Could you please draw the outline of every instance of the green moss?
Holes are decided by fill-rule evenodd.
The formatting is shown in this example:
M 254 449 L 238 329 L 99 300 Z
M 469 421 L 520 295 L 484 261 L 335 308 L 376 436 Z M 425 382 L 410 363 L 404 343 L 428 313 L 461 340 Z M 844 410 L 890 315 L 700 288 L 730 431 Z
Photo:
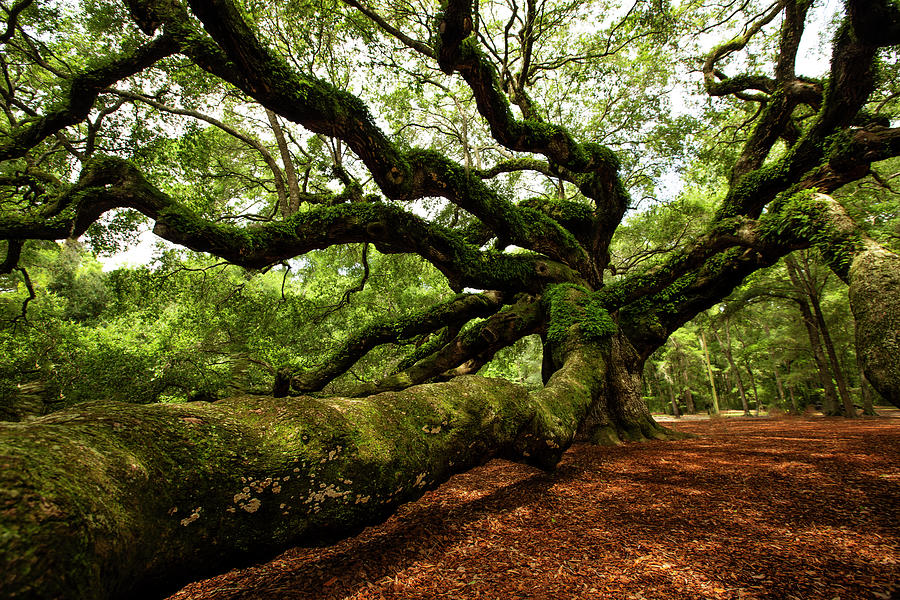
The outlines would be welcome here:
M 775 210 L 762 216 L 759 220 L 759 231 L 763 239 L 782 243 L 788 240 L 795 239 L 810 243 L 819 250 L 828 266 L 845 280 L 854 257 L 862 247 L 862 238 L 857 230 L 849 231 L 842 230 L 835 224 L 826 201 L 819 197 L 818 191 L 812 189 L 799 192 L 780 199 L 775 204 Z
M 577 335 L 584 341 L 596 342 L 609 337 L 617 331 L 617 326 L 605 308 L 601 295 L 574 284 L 564 283 L 548 286 L 543 298 L 549 317 L 547 335 L 548 341 L 559 344 L 564 342 L 573 332 L 573 328 L 577 326 Z
M 855 165 L 859 157 L 864 151 L 862 144 L 855 142 L 845 130 L 841 130 L 826 138 L 825 144 L 825 154 L 830 166 L 840 172 Z

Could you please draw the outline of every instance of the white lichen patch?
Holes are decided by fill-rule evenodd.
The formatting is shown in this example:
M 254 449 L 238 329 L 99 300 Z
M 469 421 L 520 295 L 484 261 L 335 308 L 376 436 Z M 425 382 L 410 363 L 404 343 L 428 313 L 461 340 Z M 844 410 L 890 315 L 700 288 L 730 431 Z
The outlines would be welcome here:
M 187 526 L 200 518 L 200 512 L 202 511 L 202 507 L 197 507 L 189 516 L 181 520 L 180 523 L 183 526 Z
M 368 503 L 371 499 L 372 498 L 368 495 L 361 497 L 357 497 L 354 502 L 354 504 L 364 504 Z
M 248 488 L 244 488 L 245 491 L 240 492 L 234 495 L 233 502 L 237 503 L 241 502 L 250 498 L 249 490 Z
M 414 487 L 424 487 L 425 485 L 425 479 L 427 475 L 427 473 L 423 472 L 418 475 L 414 484 Z
M 322 489 L 312 493 L 303 501 L 307 504 L 312 503 L 320 503 L 327 499 L 342 498 L 350 494 L 350 490 L 342 491 L 332 484 L 327 485 L 321 484 Z
M 240 508 L 245 511 L 249 513 L 255 513 L 259 509 L 261 505 L 261 501 L 257 498 L 251 498 L 248 502 L 240 504 Z
M 300 468 L 299 467 L 296 467 L 292 469 L 294 473 L 298 473 L 300 472 Z

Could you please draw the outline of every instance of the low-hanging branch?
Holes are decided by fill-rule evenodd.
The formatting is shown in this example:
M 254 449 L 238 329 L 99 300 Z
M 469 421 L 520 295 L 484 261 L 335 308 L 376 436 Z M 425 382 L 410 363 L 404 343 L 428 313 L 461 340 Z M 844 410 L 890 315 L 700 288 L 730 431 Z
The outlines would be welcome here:
M 207 252 L 247 268 L 262 268 L 310 251 L 341 243 L 371 242 L 383 253 L 415 253 L 429 261 L 446 276 L 454 288 L 472 287 L 503 290 L 538 289 L 548 281 L 580 280 L 579 276 L 566 266 L 538 255 L 514 254 L 480 250 L 449 229 L 430 223 L 396 206 L 377 202 L 355 202 L 324 206 L 314 206 L 283 221 L 243 227 L 210 222 L 151 185 L 131 163 L 110 157 L 97 157 L 86 166 L 78 183 L 40 213 L 7 215 L 0 220 L 0 240 L 59 239 L 79 236 L 105 212 L 114 208 L 133 208 L 155 220 L 154 233 L 167 240 L 199 252 Z
M 543 313 L 540 303 L 532 296 L 524 295 L 515 304 L 464 331 L 434 353 L 420 360 L 406 369 L 375 382 L 363 383 L 345 395 L 353 397 L 361 397 L 383 392 L 404 389 L 417 384 L 429 381 L 469 361 L 476 360 L 483 363 L 490 359 L 497 351 L 526 336 L 536 332 L 543 324 Z
M 286 395 L 288 387 L 295 392 L 312 392 L 321 390 L 328 383 L 351 368 L 356 362 L 376 346 L 396 342 L 432 332 L 448 326 L 460 325 L 474 318 L 489 316 L 501 306 L 504 295 L 498 292 L 490 291 L 477 294 L 461 294 L 446 302 L 393 322 L 372 324 L 351 336 L 340 348 L 328 355 L 317 369 L 295 372 L 290 369 L 282 369 L 275 384 L 276 396 Z

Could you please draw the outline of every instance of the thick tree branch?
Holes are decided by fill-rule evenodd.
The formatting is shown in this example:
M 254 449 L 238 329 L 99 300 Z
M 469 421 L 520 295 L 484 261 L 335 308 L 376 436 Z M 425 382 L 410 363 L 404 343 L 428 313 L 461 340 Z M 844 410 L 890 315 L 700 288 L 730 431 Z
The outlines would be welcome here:
M 486 292 L 481 294 L 467 294 L 458 296 L 450 301 L 408 316 L 399 321 L 373 324 L 356 333 L 339 348 L 325 359 L 320 367 L 314 370 L 292 373 L 282 373 L 290 378 L 290 388 L 296 392 L 312 392 L 321 390 L 324 386 L 353 366 L 363 356 L 378 345 L 393 343 L 437 330 L 449 326 L 458 326 L 476 317 L 485 317 L 496 311 L 502 304 L 503 294 L 496 292 Z
M 526 296 L 506 310 L 496 313 L 485 321 L 477 324 L 461 334 L 433 354 L 420 360 L 408 368 L 385 378 L 380 381 L 361 385 L 346 395 L 357 397 L 366 396 L 380 392 L 398 390 L 429 381 L 471 360 L 486 362 L 499 350 L 525 336 L 536 332 L 543 325 L 543 317 L 540 303 L 530 296 Z
M 134 1 L 166 22 L 166 32 L 178 39 L 183 51 L 201 67 L 235 85 L 272 111 L 313 131 L 341 139 L 363 160 L 379 187 L 390 199 L 407 201 L 429 196 L 445 197 L 473 214 L 496 231 L 502 231 L 517 245 L 543 253 L 576 269 L 586 278 L 593 272 L 589 256 L 573 237 L 555 222 L 540 215 L 520 210 L 485 185 L 480 179 L 460 165 L 435 152 L 419 150 L 402 152 L 389 141 L 358 98 L 322 80 L 295 72 L 282 60 L 261 44 L 230 0 L 212 0 L 192 3 L 191 7 L 223 51 L 225 55 L 191 28 L 188 15 L 173 8 L 160 9 L 159 0 Z
M 7 249 L 6 256 L 2 264 L 0 262 L 0 274 L 10 274 L 18 265 L 24 244 L 22 240 L 9 239 L 11 240 L 7 240 Z
M 134 405 L 99 401 L 24 423 L 0 423 L 0 525 L 5 533 L 0 569 L 4 574 L 4 592 L 14 597 L 102 599 L 163 596 L 188 579 L 296 545 L 343 535 L 382 520 L 402 503 L 412 501 L 452 476 L 498 456 L 552 469 L 574 438 L 578 426 L 604 386 L 603 353 L 598 347 L 573 347 L 543 392 L 530 395 L 521 385 L 471 376 L 365 399 L 240 397 L 212 403 Z
M 56 109 L 41 117 L 27 120 L 20 123 L 0 143 L 0 161 L 24 156 L 28 151 L 46 138 L 60 131 L 66 127 L 83 121 L 88 115 L 98 95 L 104 88 L 145 69 L 162 59 L 175 53 L 178 48 L 171 37 L 163 35 L 138 48 L 134 52 L 117 57 L 102 66 L 88 70 L 76 75 L 67 83 L 63 98 Z
M 760 156 L 769 152 L 756 152 L 765 147 L 777 130 L 777 124 L 785 122 L 786 111 L 790 104 L 781 105 L 770 120 L 776 129 L 766 129 L 754 134 L 754 138 L 762 141 L 747 149 L 748 167 L 737 170 L 720 212 L 723 216 L 741 215 L 758 216 L 765 206 L 780 193 L 790 188 L 808 172 L 821 165 L 829 153 L 839 152 L 847 135 L 844 131 L 854 120 L 874 88 L 876 77 L 875 55 L 878 48 L 860 42 L 849 23 L 845 23 L 836 35 L 832 53 L 832 66 L 826 93 L 820 110 L 806 132 L 781 158 L 761 167 Z
M 597 219 L 596 240 L 589 247 L 593 262 L 593 270 L 588 278 L 596 286 L 602 281 L 602 272 L 609 260 L 607 249 L 613 231 L 620 221 L 628 205 L 628 196 L 618 176 L 619 160 L 612 151 L 598 144 L 579 144 L 565 128 L 531 119 L 520 121 L 513 116 L 500 79 L 494 67 L 478 47 L 474 37 L 467 37 L 467 23 L 472 23 L 470 0 L 449 0 L 439 25 L 441 40 L 441 68 L 447 73 L 458 72 L 473 91 L 479 112 L 489 125 L 493 138 L 511 150 L 545 155 L 554 163 L 578 175 L 573 178 L 581 193 L 595 201 Z
M 374 202 L 343 203 L 332 206 L 316 206 L 282 221 L 258 226 L 239 227 L 211 222 L 192 212 L 148 183 L 137 169 L 125 161 L 109 158 L 97 158 L 86 167 L 78 184 L 60 197 L 57 203 L 36 214 L 10 215 L 0 219 L 0 239 L 60 239 L 79 236 L 106 211 L 115 208 L 134 208 L 156 221 L 154 232 L 163 238 L 199 252 L 207 252 L 248 268 L 262 268 L 310 251 L 341 243 L 371 242 L 383 253 L 416 253 L 435 265 L 457 290 L 467 286 L 503 290 L 539 289 L 549 281 L 579 280 L 578 275 L 567 267 L 538 255 L 510 254 L 478 250 L 449 229 L 432 224 L 396 206 Z

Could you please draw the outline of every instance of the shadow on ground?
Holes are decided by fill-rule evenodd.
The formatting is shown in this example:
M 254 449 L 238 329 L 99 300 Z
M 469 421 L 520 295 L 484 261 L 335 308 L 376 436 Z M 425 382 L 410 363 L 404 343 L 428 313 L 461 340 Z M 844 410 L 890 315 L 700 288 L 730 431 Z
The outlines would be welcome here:
M 900 420 L 889 418 L 859 420 L 805 418 L 801 419 L 725 419 L 666 423 L 703 437 L 675 442 L 653 442 L 610 449 L 578 445 L 568 451 L 556 473 L 547 474 L 499 460 L 457 477 L 401 510 L 385 523 L 327 548 L 295 548 L 268 562 L 189 585 L 169 600 L 278 599 L 481 598 L 752 599 L 888 599 L 897 597 L 900 570 Z

